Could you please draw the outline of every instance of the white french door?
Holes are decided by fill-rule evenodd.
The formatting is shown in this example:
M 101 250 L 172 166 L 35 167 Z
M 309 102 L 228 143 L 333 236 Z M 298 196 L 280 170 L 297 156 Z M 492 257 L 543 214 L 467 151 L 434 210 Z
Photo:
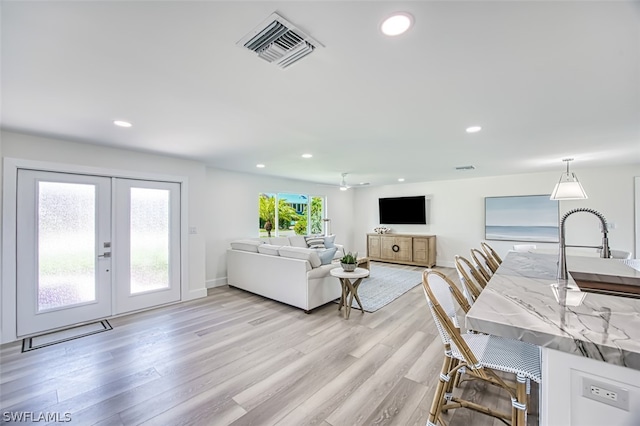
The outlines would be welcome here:
M 176 183 L 144 181 L 106 177 L 19 169 L 18 173 L 17 196 L 17 335 L 24 336 L 180 300 L 180 185 Z
M 115 263 L 115 313 L 128 312 L 180 300 L 180 185 L 176 183 L 122 179 L 116 179 L 115 188 L 115 241 L 113 258 Z
M 111 178 L 25 170 L 18 170 L 17 225 L 17 332 L 20 336 L 109 316 L 111 312 L 111 261 L 109 257 L 111 237 Z

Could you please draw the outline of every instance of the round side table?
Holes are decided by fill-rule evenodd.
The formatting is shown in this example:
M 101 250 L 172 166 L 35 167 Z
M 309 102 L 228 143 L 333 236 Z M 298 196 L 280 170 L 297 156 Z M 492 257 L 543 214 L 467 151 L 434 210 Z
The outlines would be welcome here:
M 358 303 L 363 314 L 364 313 L 364 309 L 357 293 L 358 288 L 363 279 L 369 276 L 369 270 L 362 268 L 357 268 L 352 272 L 347 272 L 340 268 L 335 268 L 330 270 L 330 274 L 339 279 L 342 287 L 342 293 L 339 308 L 340 311 L 344 305 L 345 309 L 344 314 L 345 319 L 349 318 L 351 308 L 354 296 Z M 347 303 L 347 298 L 349 299 Z

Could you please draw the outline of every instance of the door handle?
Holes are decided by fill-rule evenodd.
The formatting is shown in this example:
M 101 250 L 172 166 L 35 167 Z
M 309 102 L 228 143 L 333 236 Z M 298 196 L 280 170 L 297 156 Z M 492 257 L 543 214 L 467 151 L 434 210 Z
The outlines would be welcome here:
M 109 258 L 111 258 L 111 252 L 105 252 L 104 254 L 100 255 L 98 255 L 98 257 Z

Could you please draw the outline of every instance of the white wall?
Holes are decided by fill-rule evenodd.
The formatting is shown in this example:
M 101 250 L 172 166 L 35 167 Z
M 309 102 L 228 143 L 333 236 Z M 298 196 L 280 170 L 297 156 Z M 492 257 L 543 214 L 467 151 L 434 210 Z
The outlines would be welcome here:
M 3 163 L 2 159 L 4 155 L 3 152 L 3 140 L 4 138 L 2 132 L 0 132 L 0 307 L 4 306 L 3 305 L 3 298 L 4 286 L 2 281 L 3 261 L 3 243 L 2 245 L 3 237 L 2 221 L 3 201 L 3 187 L 2 185 L 4 172 L 3 167 Z M 4 343 L 4 333 L 3 331 L 5 326 L 2 319 L 3 315 L 0 315 L 0 343 Z
M 640 176 L 635 177 L 635 228 L 636 232 L 635 239 L 635 248 L 636 258 L 640 257 Z
M 336 236 L 336 242 L 345 245 L 345 250 L 353 250 L 353 234 L 351 227 L 354 222 L 353 205 L 353 190 L 340 191 L 338 187 L 322 185 L 312 183 L 251 174 L 238 173 L 216 169 L 207 168 L 206 211 L 207 228 L 206 235 L 206 274 L 208 287 L 226 284 L 226 252 L 232 240 L 258 237 L 258 194 L 264 192 L 298 193 L 316 196 L 327 196 L 327 217 L 331 219 L 331 230 Z
M 430 219 L 428 225 L 391 225 L 392 232 L 401 233 L 433 234 L 437 236 L 437 265 L 453 267 L 453 261 L 456 253 L 469 258 L 469 250 L 474 247 L 479 248 L 480 242 L 484 240 L 484 197 L 495 196 L 529 195 L 550 194 L 562 171 L 555 173 L 542 173 L 403 184 L 379 187 L 357 188 L 355 192 L 356 220 L 354 220 L 353 235 L 356 250 L 366 253 L 366 233 L 372 233 L 374 227 L 378 226 L 378 198 L 383 197 L 426 195 L 430 198 Z M 560 215 L 576 207 L 590 207 L 602 213 L 609 223 L 615 224 L 615 228 L 609 232 L 609 244 L 612 249 L 634 251 L 634 177 L 640 175 L 640 165 L 610 168 L 590 169 L 574 169 L 590 199 L 585 200 L 560 202 Z M 566 220 L 567 244 L 600 245 L 601 237 L 598 218 L 586 213 L 576 213 Z M 488 241 L 500 254 L 505 255 L 515 242 Z M 539 248 L 556 248 L 558 244 L 536 243 Z
M 206 295 L 205 280 L 205 248 L 204 231 L 208 219 L 205 209 L 205 197 L 206 173 L 204 164 L 197 162 L 156 155 L 47 138 L 2 131 L 0 135 L 2 139 L 2 157 L 89 167 L 162 175 L 183 176 L 187 178 L 188 193 L 182 195 L 187 198 L 188 227 L 196 227 L 199 233 L 190 235 L 187 245 L 188 255 L 186 259 L 187 265 L 188 287 L 183 294 L 184 298 L 200 297 Z M 7 323 L 5 312 L 2 316 L 3 341 L 6 341 L 5 330 L 12 325 Z M 2 289 L 4 294 L 8 283 L 2 282 Z M 0 300 L 1 306 L 6 307 L 7 300 Z

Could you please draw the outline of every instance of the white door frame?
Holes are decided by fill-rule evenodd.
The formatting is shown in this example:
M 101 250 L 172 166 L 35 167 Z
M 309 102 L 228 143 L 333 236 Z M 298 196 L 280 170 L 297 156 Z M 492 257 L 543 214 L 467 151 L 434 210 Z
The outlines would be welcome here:
M 2 273 L 0 289 L 0 304 L 2 313 L 0 319 L 0 343 L 7 343 L 17 340 L 16 272 L 16 231 L 17 171 L 21 168 L 66 173 L 85 174 L 110 177 L 173 182 L 181 184 L 180 247 L 182 253 L 180 262 L 181 276 L 181 300 L 188 300 L 188 268 L 187 259 L 189 259 L 188 246 L 188 177 L 184 176 L 160 174 L 108 168 L 103 168 L 4 157 L 3 166 L 2 226 Z

